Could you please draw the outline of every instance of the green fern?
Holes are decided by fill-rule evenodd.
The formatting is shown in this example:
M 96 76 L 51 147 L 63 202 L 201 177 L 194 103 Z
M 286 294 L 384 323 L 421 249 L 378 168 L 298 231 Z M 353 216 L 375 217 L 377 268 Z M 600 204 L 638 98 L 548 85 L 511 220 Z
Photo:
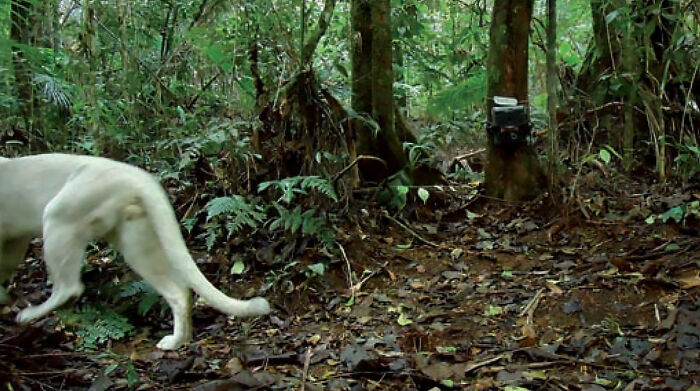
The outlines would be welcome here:
M 467 79 L 462 82 L 446 88 L 431 97 L 428 103 L 428 113 L 435 116 L 446 115 L 452 115 L 453 112 L 461 110 L 466 113 L 472 105 L 479 104 L 485 100 L 486 88 L 486 75 L 484 69 L 480 69 L 472 74 Z
M 139 296 L 138 313 L 142 316 L 147 314 L 153 307 L 157 303 L 161 300 L 160 296 L 146 281 L 140 280 L 142 281 L 134 281 L 123 286 L 119 296 L 125 298 L 135 296 Z
M 60 107 L 67 108 L 72 105 L 72 100 L 68 92 L 66 87 L 62 81 L 49 75 L 43 74 L 36 74 L 34 77 L 34 83 L 42 87 L 41 90 L 48 101 Z
M 291 210 L 288 209 L 278 203 L 273 203 L 274 206 L 279 216 L 271 221 L 269 228 L 273 231 L 279 229 L 289 232 L 294 235 L 300 232 L 302 236 L 312 237 L 318 240 L 327 248 L 331 246 L 335 238 L 335 229 L 329 225 L 328 219 L 321 216 L 316 215 L 317 209 L 309 209 L 303 212 L 300 205 Z
M 216 242 L 216 241 L 220 235 L 219 234 L 218 226 L 214 225 L 211 225 L 207 226 L 206 231 L 203 235 L 205 239 L 205 243 L 207 250 L 208 251 L 212 251 L 211 250 Z
M 260 206 L 253 206 L 247 203 L 243 197 L 239 195 L 235 195 L 228 197 L 222 197 L 216 198 L 208 202 L 205 208 L 207 212 L 207 222 L 215 217 L 222 215 L 227 215 L 226 227 L 230 235 L 244 227 L 247 226 L 251 228 L 255 228 L 266 219 L 266 215 Z
M 281 191 L 283 195 L 278 199 L 289 205 L 298 194 L 307 195 L 310 190 L 314 190 L 336 202 L 339 200 L 332 183 L 327 179 L 321 178 L 317 176 L 297 176 L 295 177 L 290 177 L 279 180 L 264 182 L 259 185 L 258 192 L 262 192 L 268 188 L 273 187 Z
M 60 311 L 59 314 L 64 324 L 77 324 L 76 336 L 79 336 L 78 349 L 84 349 L 93 350 L 110 341 L 120 340 L 133 332 L 134 326 L 129 322 L 127 318 L 113 310 L 90 306 L 85 306 L 75 314 L 68 311 Z
M 229 237 L 243 228 L 247 227 L 255 229 L 258 225 L 266 220 L 267 216 L 265 212 L 261 206 L 254 206 L 250 204 L 240 195 L 235 195 L 228 197 L 221 197 L 213 199 L 207 203 L 204 209 L 207 211 L 207 222 L 215 218 L 216 222 L 207 226 L 206 231 L 203 235 L 205 240 L 208 251 L 212 249 L 217 240 L 221 235 L 221 229 L 222 223 L 225 228 Z

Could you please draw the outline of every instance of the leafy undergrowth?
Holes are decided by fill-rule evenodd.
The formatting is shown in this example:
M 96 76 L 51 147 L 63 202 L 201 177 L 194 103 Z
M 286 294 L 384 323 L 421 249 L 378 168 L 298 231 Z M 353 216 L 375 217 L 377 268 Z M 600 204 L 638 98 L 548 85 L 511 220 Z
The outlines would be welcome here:
M 5 307 L 0 324 L 0 377 L 3 389 L 158 389 L 241 390 L 252 389 L 369 390 L 503 389 L 514 390 L 696 390 L 700 389 L 700 243 L 696 214 L 697 191 L 678 189 L 666 198 L 640 184 L 615 180 L 616 186 L 591 190 L 575 199 L 574 206 L 559 210 L 541 202 L 513 206 L 452 193 L 438 206 L 431 207 L 431 200 L 440 200 L 439 191 L 432 192 L 427 206 L 419 205 L 402 220 L 369 207 L 356 222 L 344 222 L 337 236 L 344 253 L 321 274 L 308 273 L 286 281 L 267 293 L 275 309 L 268 318 L 230 320 L 203 306 L 195 309 L 195 342 L 176 352 L 160 352 L 152 346 L 169 326 L 169 311 L 152 310 L 128 337 L 87 352 L 77 349 L 78 332 L 70 332 L 54 315 L 30 327 L 19 327 L 11 321 L 19 306 Z M 36 302 L 47 294 L 43 278 L 33 267 L 25 267 L 19 284 L 28 292 L 22 299 Z M 231 291 L 244 296 L 265 283 L 261 271 Z

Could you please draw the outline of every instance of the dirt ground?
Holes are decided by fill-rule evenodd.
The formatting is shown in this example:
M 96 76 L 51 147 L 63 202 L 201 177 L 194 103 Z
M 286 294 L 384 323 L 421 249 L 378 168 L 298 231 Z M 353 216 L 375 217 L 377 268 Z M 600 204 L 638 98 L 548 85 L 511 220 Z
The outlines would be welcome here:
M 92 350 L 79 350 L 79 336 L 53 315 L 30 327 L 18 327 L 11 319 L 29 301 L 37 303 L 49 293 L 39 261 L 28 261 L 10 291 L 19 301 L 0 310 L 0 389 L 17 390 L 91 389 L 193 389 L 203 391 L 266 389 L 323 390 L 428 390 L 453 389 L 558 390 L 700 390 L 700 243 L 697 217 L 689 216 L 681 223 L 660 216 L 674 206 L 700 199 L 699 191 L 679 189 L 663 191 L 635 183 L 583 191 L 570 206 L 553 206 L 546 200 L 511 206 L 461 190 L 436 189 L 425 206 L 420 200 L 396 217 L 370 205 L 342 224 L 338 237 L 340 251 L 321 276 L 299 267 L 319 261 L 317 252 L 309 250 L 299 255 L 297 269 L 305 272 L 257 270 L 240 279 L 206 273 L 234 294 L 251 296 L 263 285 L 274 309 L 270 316 L 254 319 L 229 319 L 202 305 L 194 309 L 195 339 L 190 345 L 175 352 L 160 352 L 153 345 L 169 329 L 170 312 L 154 310 L 142 319 L 135 313 L 129 318 L 137 326 L 130 335 Z M 79 305 L 96 300 L 89 292 Z

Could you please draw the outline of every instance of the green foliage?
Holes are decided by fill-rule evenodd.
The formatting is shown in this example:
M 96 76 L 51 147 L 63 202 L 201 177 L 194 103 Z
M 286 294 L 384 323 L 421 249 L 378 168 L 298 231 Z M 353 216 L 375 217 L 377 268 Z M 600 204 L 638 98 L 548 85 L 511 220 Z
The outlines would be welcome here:
M 678 224 L 685 225 L 690 217 L 700 221 L 700 201 L 693 201 L 691 202 L 685 202 L 680 205 L 671 208 L 662 214 L 650 216 L 645 220 L 647 224 L 653 224 L 659 220 L 665 224 L 672 220 Z
M 442 129 L 438 127 L 433 127 L 425 130 L 419 135 L 415 143 L 408 142 L 404 143 L 403 147 L 408 153 L 408 164 L 411 169 L 421 166 L 432 166 L 433 160 L 440 151 L 445 149 L 449 142 L 451 137 L 455 137 L 450 132 L 446 132 Z
M 585 156 L 581 161 L 582 164 L 587 163 L 595 159 L 599 159 L 606 165 L 610 163 L 613 155 L 621 160 L 622 156 L 610 145 L 606 145 L 603 149 L 602 147 L 597 154 L 593 153 Z
M 257 228 L 258 224 L 265 220 L 266 215 L 262 207 L 248 204 L 242 196 L 238 195 L 233 195 L 226 197 L 220 197 L 213 199 L 206 204 L 205 209 L 207 212 L 207 221 L 222 215 L 226 215 L 226 227 L 229 235 L 235 233 L 244 227 Z
M 157 303 L 161 302 L 161 297 L 146 281 L 140 280 L 142 281 L 134 281 L 122 286 L 119 295 L 122 298 L 134 298 L 138 300 L 138 313 L 142 316 L 146 315 L 153 307 Z
M 102 376 L 113 378 L 117 378 L 118 374 L 114 372 L 121 372 L 125 378 L 130 389 L 132 389 L 140 383 L 140 377 L 136 369 L 132 360 L 108 351 L 97 354 L 97 357 L 112 363 L 106 366 L 102 371 Z
M 486 73 L 484 68 L 479 68 L 475 73 L 468 75 L 464 81 L 461 81 L 454 85 L 449 86 L 440 91 L 430 98 L 427 109 L 428 113 L 433 116 L 445 118 L 449 118 L 455 115 L 461 116 L 473 110 L 474 106 L 479 106 L 486 100 Z
M 335 235 L 335 230 L 329 224 L 328 218 L 318 214 L 317 210 L 313 208 L 302 211 L 302 207 L 298 205 L 292 209 L 289 209 L 275 201 L 273 205 L 277 212 L 278 217 L 270 219 L 269 229 L 273 231 L 278 230 L 287 231 L 293 235 L 300 234 L 303 236 L 316 238 L 322 244 L 327 248 L 331 247 L 334 241 Z
M 70 108 L 72 104 L 72 100 L 71 95 L 64 81 L 46 74 L 36 74 L 34 77 L 34 82 L 36 86 L 40 88 L 43 95 L 48 101 L 57 106 L 64 109 Z
M 476 182 L 480 183 L 484 183 L 484 176 L 483 172 L 476 172 L 472 170 L 470 166 L 458 166 L 453 171 L 447 174 L 447 176 L 449 179 L 464 183 Z
M 259 205 L 252 205 L 246 202 L 245 198 L 239 195 L 233 195 L 226 197 L 219 197 L 211 200 L 206 204 L 204 209 L 207 213 L 207 222 L 206 231 L 204 235 L 207 249 L 211 250 L 220 236 L 221 226 L 225 227 L 227 233 L 226 236 L 228 238 L 246 228 L 255 229 L 266 220 L 267 216 L 263 208 Z
M 321 276 L 324 274 L 326 266 L 324 263 L 317 263 L 308 266 L 308 269 L 315 274 L 319 276 Z
M 242 274 L 245 270 L 245 264 L 242 259 L 236 259 L 230 271 L 231 274 Z
M 76 334 L 78 337 L 78 348 L 86 350 L 95 350 L 109 341 L 116 341 L 132 334 L 134 328 L 125 317 L 112 310 L 106 309 L 100 307 L 86 306 L 75 312 L 68 310 L 61 310 L 58 312 L 62 323 L 76 329 Z
M 417 191 L 417 194 L 424 204 L 426 203 L 428 199 L 430 194 L 429 191 L 422 187 L 419 187 Z
M 279 180 L 264 182 L 258 186 L 259 193 L 269 188 L 274 188 L 280 191 L 282 194 L 279 200 L 289 205 L 294 200 L 297 195 L 308 195 L 311 189 L 323 195 L 336 202 L 338 201 L 338 197 L 332 183 L 327 179 L 321 178 L 317 176 L 298 176 L 294 177 L 290 177 Z
M 316 239 L 326 248 L 330 248 L 333 244 L 336 230 L 330 221 L 334 216 L 323 210 L 315 197 L 322 195 L 334 202 L 338 202 L 338 197 L 331 181 L 317 176 L 295 176 L 273 181 L 263 182 L 257 187 L 260 193 L 270 190 L 277 194 L 281 194 L 272 205 L 276 213 L 276 217 L 271 217 L 268 221 L 268 228 L 272 231 L 283 231 L 294 236 L 310 237 Z M 306 208 L 302 207 L 303 199 L 315 199 L 314 206 Z M 296 201 L 296 206 L 292 206 Z
M 686 181 L 700 174 L 700 147 L 695 145 L 679 143 L 677 146 L 679 151 L 677 156 L 675 157 L 674 161 L 676 165 L 676 172 Z

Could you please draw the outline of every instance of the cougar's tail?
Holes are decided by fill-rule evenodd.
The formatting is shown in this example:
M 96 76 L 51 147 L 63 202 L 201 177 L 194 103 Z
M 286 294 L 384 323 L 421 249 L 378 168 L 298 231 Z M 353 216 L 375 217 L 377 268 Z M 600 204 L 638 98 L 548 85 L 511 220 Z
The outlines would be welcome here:
M 175 214 L 163 189 L 154 179 L 150 178 L 151 186 L 144 186 L 143 190 L 140 195 L 150 221 L 166 254 L 169 259 L 171 267 L 175 268 L 178 275 L 198 294 L 212 307 L 226 314 L 236 316 L 255 316 L 268 314 L 271 309 L 266 299 L 259 297 L 248 300 L 240 300 L 229 297 L 212 285 L 196 266 L 184 242 Z

